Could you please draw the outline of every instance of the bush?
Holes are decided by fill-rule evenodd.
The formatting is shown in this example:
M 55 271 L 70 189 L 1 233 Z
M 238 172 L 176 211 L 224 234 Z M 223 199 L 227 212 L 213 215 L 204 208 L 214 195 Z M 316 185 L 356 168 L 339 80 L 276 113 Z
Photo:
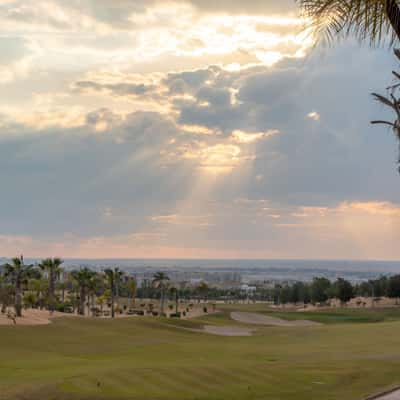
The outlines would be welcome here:
M 68 303 L 57 303 L 55 306 L 55 311 L 65 313 L 72 313 L 72 308 L 73 310 L 72 304 Z

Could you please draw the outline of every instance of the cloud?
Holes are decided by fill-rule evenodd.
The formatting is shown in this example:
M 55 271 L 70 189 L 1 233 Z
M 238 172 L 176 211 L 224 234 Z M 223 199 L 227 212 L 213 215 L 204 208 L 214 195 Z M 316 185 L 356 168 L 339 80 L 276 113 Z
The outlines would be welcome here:
M 6 0 L 0 6 L 0 20 L 5 33 L 0 40 L 4 50 L 0 59 L 0 70 L 5 78 L 0 118 L 0 178 L 3 190 L 0 199 L 0 251 L 16 251 L 20 246 L 38 254 L 47 250 L 73 255 L 124 254 L 251 256 L 292 256 L 394 256 L 396 251 L 388 248 L 397 241 L 399 185 L 396 170 L 397 144 L 390 133 L 369 127 L 369 119 L 385 118 L 385 111 L 372 102 L 367 93 L 386 87 L 394 62 L 386 50 L 360 48 L 351 41 L 328 50 L 310 50 L 310 42 L 298 33 L 303 21 L 293 12 L 294 2 L 258 1 L 116 1 Z M 367 248 L 369 238 L 379 243 L 379 250 Z
M 143 96 L 148 93 L 154 90 L 155 86 L 143 84 L 143 83 L 138 84 L 128 83 L 104 84 L 88 81 L 79 81 L 75 83 L 75 87 L 83 92 L 88 91 L 97 91 L 102 92 L 102 91 L 110 93 L 121 96 Z
M 239 130 L 234 130 L 232 133 L 232 140 L 237 142 L 240 143 L 251 143 L 259 140 L 265 138 L 267 138 L 280 133 L 279 130 L 271 130 L 264 132 L 247 132 Z
M 310 118 L 311 120 L 318 121 L 319 121 L 321 117 L 319 113 L 314 111 L 309 113 L 308 112 L 307 117 Z

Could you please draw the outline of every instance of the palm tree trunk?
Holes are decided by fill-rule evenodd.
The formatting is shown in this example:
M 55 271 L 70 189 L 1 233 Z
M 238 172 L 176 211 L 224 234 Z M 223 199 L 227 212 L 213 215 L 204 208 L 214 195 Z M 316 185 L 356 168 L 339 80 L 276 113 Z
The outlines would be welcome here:
M 160 316 L 163 316 L 164 314 L 164 288 L 162 284 L 161 289 L 161 297 L 160 301 L 161 303 L 160 312 Z
M 398 5 L 396 0 L 387 0 L 386 3 L 386 13 L 391 25 L 397 36 L 400 40 L 400 9 Z
M 17 317 L 21 317 L 22 315 L 22 291 L 21 282 L 19 278 L 18 277 L 16 281 L 15 292 L 15 310 Z
M 55 306 L 54 303 L 54 272 L 55 271 L 51 270 L 49 272 L 49 309 L 50 313 L 53 313 L 54 311 Z
M 115 318 L 115 314 L 114 299 L 115 283 L 113 278 L 110 283 L 111 289 L 111 317 L 114 318 Z
M 96 316 L 96 312 L 95 299 L 95 292 L 92 292 L 91 295 L 91 300 L 92 316 L 94 317 Z
M 114 294 L 112 289 L 111 298 L 111 317 L 114 318 L 115 318 L 115 314 L 114 299 Z
M 80 289 L 80 298 L 79 309 L 78 311 L 80 315 L 85 315 L 85 300 L 86 298 L 85 287 L 82 285 Z

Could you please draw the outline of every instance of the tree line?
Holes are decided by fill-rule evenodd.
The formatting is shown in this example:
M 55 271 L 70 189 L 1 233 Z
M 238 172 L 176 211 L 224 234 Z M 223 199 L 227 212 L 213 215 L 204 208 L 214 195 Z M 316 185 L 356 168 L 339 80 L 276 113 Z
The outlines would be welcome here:
M 210 287 L 203 281 L 194 286 L 186 282 L 172 283 L 165 272 L 156 272 L 151 279 L 144 279 L 139 287 L 135 277 L 126 274 L 118 268 L 107 268 L 99 272 L 86 267 L 71 271 L 67 271 L 62 268 L 63 261 L 58 258 L 47 258 L 36 264 L 26 264 L 21 256 L 0 267 L 0 311 L 5 314 L 11 306 L 14 310 L 17 317 L 22 315 L 23 308 L 47 309 L 51 314 L 55 311 L 76 313 L 80 315 L 96 315 L 103 312 L 104 305 L 109 308 L 111 317 L 115 317 L 116 313 L 135 308 L 135 299 L 157 299 L 159 303 L 159 315 L 165 315 L 165 307 L 173 308 L 169 301 L 175 302 L 175 313 L 178 314 L 178 301 L 265 301 L 277 304 L 320 304 L 332 299 L 339 299 L 343 304 L 356 296 L 371 297 L 376 300 L 381 297 L 400 298 L 400 274 L 389 277 L 383 276 L 377 279 L 354 284 L 342 278 L 333 282 L 323 277 L 316 277 L 310 282 L 297 282 L 268 286 L 262 283 L 251 292 L 236 288 L 226 288 Z M 119 300 L 123 298 L 129 300 L 122 306 Z
M 254 294 L 254 298 L 258 300 L 269 300 L 277 304 L 287 304 L 289 303 L 296 304 L 300 303 L 305 304 L 317 304 L 324 303 L 332 299 L 339 299 L 343 304 L 356 297 L 369 297 L 377 300 L 382 297 L 396 298 L 400 298 L 400 275 L 395 275 L 390 277 L 384 276 L 377 279 L 354 284 L 347 280 L 340 278 L 333 282 L 326 278 L 322 277 L 316 277 L 310 282 L 297 282 L 285 284 L 277 284 L 272 288 L 262 290 Z
M 129 277 L 117 268 L 108 268 L 100 272 L 94 271 L 86 267 L 69 272 L 62 268 L 63 261 L 58 258 L 47 258 L 36 264 L 25 264 L 23 256 L 15 258 L 0 268 L 0 312 L 5 314 L 8 307 L 14 307 L 16 317 L 21 317 L 23 308 L 31 308 L 48 309 L 51 314 L 55 311 L 68 312 L 76 312 L 81 315 L 94 313 L 96 309 L 101 308 L 107 303 L 111 308 L 111 316 L 115 317 L 115 299 L 122 293 L 133 300 L 136 295 L 137 285 L 134 277 Z
M 139 288 L 135 277 L 126 274 L 118 268 L 107 268 L 99 272 L 86 267 L 70 271 L 62 268 L 63 261 L 59 258 L 47 258 L 36 264 L 26 264 L 21 256 L 12 259 L 10 263 L 0 266 L 0 312 L 4 314 L 12 307 L 15 311 L 15 316 L 20 317 L 24 308 L 47 309 L 51 314 L 55 311 L 75 313 L 82 315 L 96 315 L 103 312 L 104 305 L 110 309 L 110 315 L 113 319 L 116 313 L 135 308 L 135 298 L 158 299 L 160 306 L 159 315 L 165 315 L 166 303 L 170 300 L 175 301 L 175 313 L 178 314 L 178 304 L 181 299 L 207 298 L 207 294 L 219 295 L 216 291 L 211 289 L 203 282 L 194 288 L 190 288 L 184 283 L 172 283 L 167 275 L 163 272 L 156 272 L 151 279 L 144 280 Z M 128 299 L 129 303 L 120 304 L 121 298 Z

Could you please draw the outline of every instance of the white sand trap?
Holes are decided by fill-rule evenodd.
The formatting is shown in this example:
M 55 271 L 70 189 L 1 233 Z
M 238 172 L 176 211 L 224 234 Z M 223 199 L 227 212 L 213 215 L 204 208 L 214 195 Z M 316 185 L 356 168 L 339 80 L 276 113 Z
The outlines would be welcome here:
M 224 326 L 217 326 L 207 325 L 203 328 L 205 332 L 216 335 L 227 336 L 251 336 L 254 331 L 253 329 L 244 328 L 240 327 Z
M 261 325 L 276 326 L 288 327 L 301 326 L 318 326 L 322 324 L 313 321 L 305 320 L 300 320 L 290 321 L 261 314 L 257 313 L 241 312 L 231 312 L 231 318 L 236 321 L 247 324 Z

